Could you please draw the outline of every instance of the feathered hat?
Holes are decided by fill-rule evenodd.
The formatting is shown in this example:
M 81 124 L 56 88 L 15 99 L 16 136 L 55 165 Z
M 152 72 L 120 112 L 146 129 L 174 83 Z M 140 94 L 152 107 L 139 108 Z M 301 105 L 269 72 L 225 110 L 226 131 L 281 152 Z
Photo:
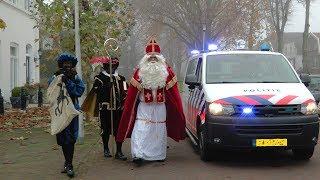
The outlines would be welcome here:
M 93 57 L 90 61 L 91 64 L 100 64 L 98 63 L 102 64 L 106 64 L 110 63 L 110 61 L 111 59 L 111 63 L 114 65 L 118 65 L 119 63 L 119 59 L 116 57 L 108 58 L 110 57 L 103 56 L 101 57 Z
M 76 57 L 70 53 L 64 52 L 62 53 L 61 53 L 57 59 L 58 63 L 58 64 L 62 64 L 62 63 L 67 61 L 71 61 L 71 62 L 75 68 L 76 64 L 77 66 L 78 61 Z

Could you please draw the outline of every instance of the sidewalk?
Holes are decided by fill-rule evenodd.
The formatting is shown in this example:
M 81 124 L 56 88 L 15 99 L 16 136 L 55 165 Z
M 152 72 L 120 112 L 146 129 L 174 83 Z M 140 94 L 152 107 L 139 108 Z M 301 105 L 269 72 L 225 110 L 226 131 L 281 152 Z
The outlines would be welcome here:
M 0 179 L 55 179 L 68 179 L 65 174 L 61 174 L 60 171 L 63 166 L 64 160 L 62 152 L 60 148 L 56 143 L 55 136 L 51 136 L 44 128 L 34 128 L 32 129 L 28 128 L 26 129 L 19 129 L 8 132 L 1 132 L 0 141 Z M 74 164 L 77 175 L 82 173 L 77 169 L 80 161 L 83 161 L 92 155 L 87 153 L 92 149 L 92 145 L 95 144 L 94 151 L 102 148 L 99 140 L 100 140 L 99 132 L 96 127 L 88 124 L 85 128 L 85 137 L 83 145 L 76 144 L 75 151 Z

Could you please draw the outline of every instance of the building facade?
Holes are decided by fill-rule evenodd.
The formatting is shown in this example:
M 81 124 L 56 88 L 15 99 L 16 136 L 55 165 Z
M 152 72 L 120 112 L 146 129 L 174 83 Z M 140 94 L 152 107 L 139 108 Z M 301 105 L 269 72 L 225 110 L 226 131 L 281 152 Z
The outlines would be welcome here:
M 308 37 L 308 41 L 307 50 L 308 52 L 306 60 L 307 62 L 307 70 L 303 70 L 303 60 L 302 49 L 303 37 L 303 33 L 297 32 L 298 33 L 292 32 L 285 32 L 284 35 L 284 44 L 283 53 L 288 59 L 294 67 L 300 74 L 304 71 L 305 71 L 310 74 L 320 74 L 320 40 L 319 42 L 320 34 L 318 33 L 310 33 Z
M 32 17 L 30 11 L 32 7 L 32 0 L 2 0 L 0 3 L 0 18 L 5 22 L 7 27 L 3 30 L 0 30 L 0 87 L 5 100 L 8 101 L 11 95 L 11 90 L 15 87 L 23 86 L 27 83 L 31 84 L 38 83 L 40 79 L 39 58 L 38 52 L 39 48 L 39 44 L 37 40 L 39 37 L 39 30 L 35 28 L 36 22 Z

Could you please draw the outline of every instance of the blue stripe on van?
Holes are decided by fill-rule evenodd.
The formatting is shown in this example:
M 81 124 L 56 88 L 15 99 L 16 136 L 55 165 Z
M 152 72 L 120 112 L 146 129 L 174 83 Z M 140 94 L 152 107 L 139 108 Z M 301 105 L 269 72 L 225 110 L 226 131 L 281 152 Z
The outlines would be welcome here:
M 272 103 L 266 99 L 262 98 L 258 96 L 253 95 L 249 95 L 246 97 L 248 97 L 255 100 L 261 104 L 264 105 L 273 105 L 273 103 Z
M 246 105 L 248 104 L 240 100 L 233 97 L 230 97 L 222 99 L 223 100 L 230 103 L 230 104 L 237 105 Z

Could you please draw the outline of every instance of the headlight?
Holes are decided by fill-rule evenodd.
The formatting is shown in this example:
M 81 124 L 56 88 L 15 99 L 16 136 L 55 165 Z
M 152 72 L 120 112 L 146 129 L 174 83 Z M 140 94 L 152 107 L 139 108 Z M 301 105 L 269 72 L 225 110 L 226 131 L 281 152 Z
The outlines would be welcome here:
M 225 115 L 229 115 L 229 116 L 235 113 L 234 109 L 232 105 L 224 105 L 216 103 L 211 103 L 209 106 L 209 112 L 213 115 L 218 116 Z
M 306 115 L 313 115 L 318 113 L 318 108 L 315 102 L 311 102 L 313 103 L 303 104 L 301 106 L 301 113 L 302 113 Z

